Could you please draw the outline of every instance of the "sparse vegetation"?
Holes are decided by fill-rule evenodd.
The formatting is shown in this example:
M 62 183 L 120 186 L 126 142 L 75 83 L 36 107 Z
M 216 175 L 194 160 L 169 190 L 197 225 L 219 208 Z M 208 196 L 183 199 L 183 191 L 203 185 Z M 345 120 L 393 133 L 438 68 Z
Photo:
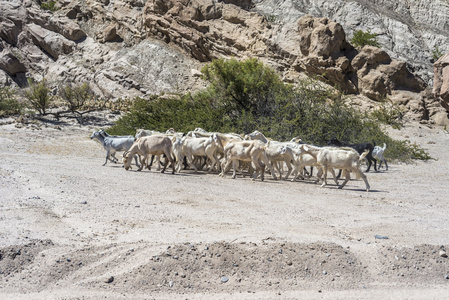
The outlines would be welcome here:
M 402 110 L 401 110 L 399 106 L 392 103 L 382 103 L 381 106 L 376 109 L 372 112 L 371 113 L 371 117 L 372 117 L 380 122 L 391 126 L 396 129 L 400 129 L 402 127 L 403 121 L 402 119 L 404 114 Z
M 436 46 L 432 51 L 432 59 L 435 61 L 437 61 L 444 53 L 440 50 L 438 46 Z
M 95 97 L 87 82 L 82 84 L 78 85 L 67 84 L 69 85 L 61 86 L 59 88 L 59 94 L 61 98 L 65 101 L 71 113 L 79 113 L 80 110 L 87 110 L 91 109 L 88 101 Z
M 25 91 L 24 94 L 32 108 L 38 111 L 38 114 L 45 115 L 49 106 L 53 99 L 52 95 L 46 79 L 44 77 L 39 83 L 35 83 L 30 79 L 28 80 L 29 86 Z
M 57 10 L 55 6 L 56 5 L 56 1 L 49 0 L 51 1 L 41 1 L 40 3 L 40 7 L 45 10 L 50 10 L 48 11 L 55 12 Z
M 333 136 L 342 141 L 354 143 L 363 142 L 387 143 L 387 158 L 405 161 L 412 159 L 431 159 L 426 151 L 408 142 L 392 140 L 382 129 L 378 117 L 385 123 L 395 124 L 396 120 L 400 120 L 400 113 L 393 108 L 387 107 L 371 114 L 363 113 L 345 104 L 342 94 L 332 89 L 324 87 L 314 80 L 303 80 L 297 88 L 283 83 L 274 71 L 264 65 L 256 59 L 250 59 L 240 62 L 235 59 L 227 60 L 220 59 L 212 62 L 203 69 L 204 79 L 210 82 L 209 88 L 194 94 L 178 95 L 167 99 L 156 95 L 148 99 L 137 98 L 127 114 L 120 119 L 109 131 L 112 134 L 134 134 L 137 128 L 143 128 L 164 131 L 171 127 L 183 132 L 199 127 L 212 131 L 246 133 L 256 130 L 261 131 L 267 136 L 276 140 L 288 140 L 295 136 L 299 136 L 306 142 L 324 146 Z
M 9 87 L 2 87 L 4 88 L 0 88 L 0 117 L 21 114 L 22 111 L 24 107 L 24 104 L 19 102 L 15 97 L 15 92 L 13 88 Z
M 267 16 L 267 18 L 268 22 L 273 23 L 275 23 L 277 19 L 277 16 L 275 15 L 271 15 Z
M 380 47 L 380 44 L 378 43 L 377 36 L 376 34 L 372 33 L 368 30 L 368 31 L 359 30 L 355 32 L 354 32 L 353 36 L 350 42 L 354 47 L 362 47 L 368 45 L 378 47 Z

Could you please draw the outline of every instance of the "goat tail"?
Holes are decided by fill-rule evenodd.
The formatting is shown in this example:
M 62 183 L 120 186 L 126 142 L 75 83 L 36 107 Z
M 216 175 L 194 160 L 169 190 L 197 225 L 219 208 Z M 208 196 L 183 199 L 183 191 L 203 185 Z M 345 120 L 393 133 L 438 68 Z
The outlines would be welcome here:
M 383 149 L 385 152 L 386 147 L 386 143 L 384 143 L 383 145 Z
M 366 156 L 367 154 L 368 156 L 369 151 L 370 150 L 366 149 L 365 150 L 360 156 L 359 161 L 362 161 Z

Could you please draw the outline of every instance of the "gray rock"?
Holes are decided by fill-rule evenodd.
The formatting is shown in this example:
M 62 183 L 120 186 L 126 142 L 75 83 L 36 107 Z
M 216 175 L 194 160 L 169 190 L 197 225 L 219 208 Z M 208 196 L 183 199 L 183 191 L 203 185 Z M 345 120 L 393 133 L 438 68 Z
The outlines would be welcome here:
M 389 239 L 387 236 L 379 235 L 375 235 L 375 239 Z

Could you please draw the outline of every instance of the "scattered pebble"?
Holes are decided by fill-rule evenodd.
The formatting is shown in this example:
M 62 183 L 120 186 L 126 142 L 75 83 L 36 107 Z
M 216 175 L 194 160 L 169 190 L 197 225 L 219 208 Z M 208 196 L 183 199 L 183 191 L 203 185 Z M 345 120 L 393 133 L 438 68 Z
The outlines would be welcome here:
M 81 201 L 80 204 L 87 204 L 87 201 Z
M 170 288 L 173 287 L 174 284 L 172 280 L 171 282 L 170 280 L 169 285 Z
M 445 251 L 444 250 L 440 250 L 439 252 L 439 256 L 442 257 L 447 258 L 448 257 Z
M 225 276 L 222 276 L 221 278 L 221 282 L 224 283 L 228 282 L 229 278 Z
M 390 239 L 386 236 L 380 235 L 375 235 L 375 238 L 378 239 Z
M 112 276 L 108 278 L 105 282 L 106 283 L 112 283 L 114 281 L 114 277 Z

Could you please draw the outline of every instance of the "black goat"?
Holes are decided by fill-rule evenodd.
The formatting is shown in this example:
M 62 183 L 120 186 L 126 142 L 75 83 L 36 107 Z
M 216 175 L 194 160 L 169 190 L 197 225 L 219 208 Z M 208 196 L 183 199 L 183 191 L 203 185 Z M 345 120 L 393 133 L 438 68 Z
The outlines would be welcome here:
M 374 148 L 374 144 L 369 143 L 349 144 L 340 142 L 337 138 L 332 138 L 328 143 L 329 146 L 346 147 L 350 147 L 354 149 L 361 155 L 365 150 L 365 149 L 369 150 L 369 152 L 365 157 L 366 160 L 368 165 L 366 172 L 368 173 L 373 162 L 374 164 L 374 168 L 377 173 L 377 163 L 376 159 L 373 158 L 372 153 Z

